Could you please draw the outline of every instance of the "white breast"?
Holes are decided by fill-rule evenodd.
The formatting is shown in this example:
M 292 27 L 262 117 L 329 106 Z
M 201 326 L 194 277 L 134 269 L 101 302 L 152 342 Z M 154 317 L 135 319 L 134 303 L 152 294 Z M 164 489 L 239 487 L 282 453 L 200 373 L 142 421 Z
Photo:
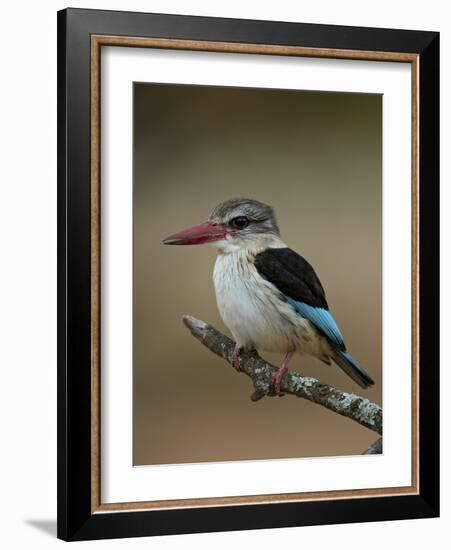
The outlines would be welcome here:
M 316 348 L 319 343 L 317 333 L 310 323 L 297 315 L 292 307 L 279 298 L 280 294 L 274 286 L 259 275 L 253 263 L 250 253 L 244 250 L 238 250 L 232 253 L 218 255 L 216 262 L 213 276 L 218 306 L 222 318 L 238 344 L 244 347 L 262 350 L 285 352 L 295 350 L 303 351 L 304 345 L 312 345 Z M 313 349 L 304 351 L 316 355 Z

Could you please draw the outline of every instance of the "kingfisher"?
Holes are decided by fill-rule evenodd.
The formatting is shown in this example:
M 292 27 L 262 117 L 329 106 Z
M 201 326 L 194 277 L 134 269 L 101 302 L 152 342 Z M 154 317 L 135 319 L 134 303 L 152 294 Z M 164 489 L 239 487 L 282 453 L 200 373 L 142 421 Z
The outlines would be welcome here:
M 284 358 L 272 381 L 275 394 L 281 396 L 281 382 L 290 361 L 295 353 L 311 355 L 329 365 L 334 362 L 361 387 L 366 389 L 375 383 L 369 375 L 346 350 L 343 336 L 329 308 L 323 287 L 311 264 L 282 241 L 273 208 L 254 199 L 234 198 L 221 203 L 214 209 L 206 222 L 174 234 L 164 239 L 163 243 L 169 245 L 194 245 L 211 243 L 218 249 L 213 278 L 218 308 L 224 322 L 232 334 L 236 343 L 231 362 L 233 367 L 238 371 L 241 350 L 278 352 L 284 354 Z

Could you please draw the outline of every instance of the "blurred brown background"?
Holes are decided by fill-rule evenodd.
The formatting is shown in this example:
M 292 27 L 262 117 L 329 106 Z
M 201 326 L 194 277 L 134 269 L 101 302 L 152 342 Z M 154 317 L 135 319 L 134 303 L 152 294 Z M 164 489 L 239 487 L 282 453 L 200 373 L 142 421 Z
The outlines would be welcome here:
M 349 352 L 367 369 L 376 382 L 374 389 L 363 391 L 336 366 L 329 367 L 314 358 L 295 356 L 291 368 L 348 391 L 357 392 L 381 404 L 382 394 L 382 287 L 382 205 L 382 96 L 334 93 L 224 88 L 138 83 L 134 85 L 134 465 L 359 454 L 377 438 L 374 433 L 319 406 L 292 397 L 263 399 L 257 403 L 250 402 L 251 382 L 196 341 L 180 321 L 184 313 L 208 321 L 228 334 L 217 312 L 212 277 L 215 251 L 211 246 L 171 247 L 160 244 L 165 236 L 205 220 L 216 203 L 232 197 L 251 197 L 270 204 L 275 208 L 284 241 L 313 264 L 325 288 L 329 305 L 344 335 Z M 280 364 L 282 355 L 265 354 L 274 364 Z

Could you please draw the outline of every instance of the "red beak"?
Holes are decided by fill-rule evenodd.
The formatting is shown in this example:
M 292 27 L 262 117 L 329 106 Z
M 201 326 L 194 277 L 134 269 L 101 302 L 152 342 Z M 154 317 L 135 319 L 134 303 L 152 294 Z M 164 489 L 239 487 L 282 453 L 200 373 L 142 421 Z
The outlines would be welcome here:
M 172 245 L 193 245 L 216 241 L 224 239 L 227 234 L 226 228 L 222 225 L 210 222 L 208 222 L 194 226 L 188 229 L 179 232 L 164 239 L 162 243 Z

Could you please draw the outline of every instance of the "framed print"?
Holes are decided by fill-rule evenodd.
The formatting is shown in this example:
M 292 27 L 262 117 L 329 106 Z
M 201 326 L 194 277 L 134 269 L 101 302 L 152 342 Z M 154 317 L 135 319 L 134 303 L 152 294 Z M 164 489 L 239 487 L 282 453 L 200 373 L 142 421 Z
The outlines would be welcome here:
M 58 537 L 75 540 L 431 517 L 439 515 L 438 410 L 438 244 L 439 34 L 430 32 L 72 9 L 58 12 L 59 359 L 58 376 Z

